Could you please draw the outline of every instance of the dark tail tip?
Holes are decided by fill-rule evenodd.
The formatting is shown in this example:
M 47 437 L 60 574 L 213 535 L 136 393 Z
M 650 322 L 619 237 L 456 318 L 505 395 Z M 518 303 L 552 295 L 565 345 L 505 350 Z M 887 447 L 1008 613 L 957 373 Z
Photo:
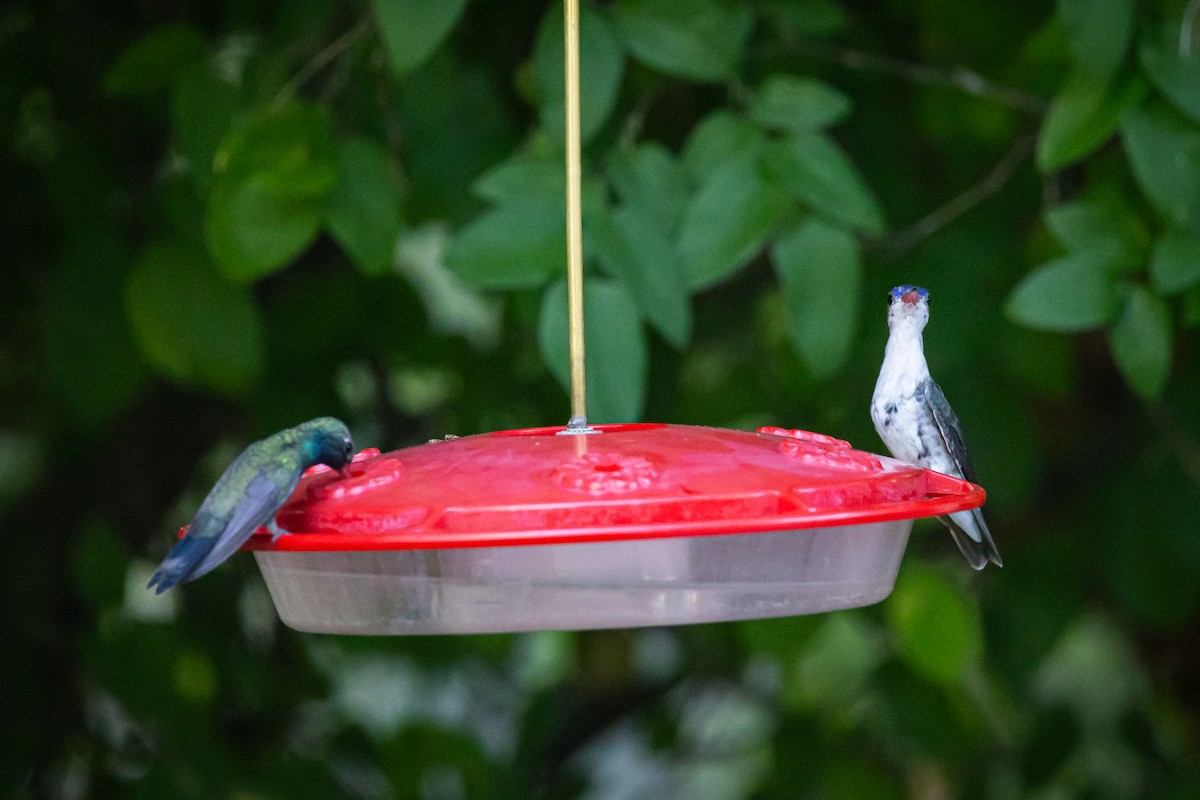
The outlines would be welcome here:
M 173 587 L 178 582 L 178 578 L 169 576 L 160 567 L 153 575 L 146 585 L 146 589 L 154 589 L 156 595 L 160 595 L 164 592 Z
M 973 538 L 948 515 L 937 518 L 946 525 L 960 551 L 972 568 L 978 571 L 983 570 L 989 562 L 1002 566 L 1002 562 L 986 528 L 981 529 L 984 541 L 977 541 Z

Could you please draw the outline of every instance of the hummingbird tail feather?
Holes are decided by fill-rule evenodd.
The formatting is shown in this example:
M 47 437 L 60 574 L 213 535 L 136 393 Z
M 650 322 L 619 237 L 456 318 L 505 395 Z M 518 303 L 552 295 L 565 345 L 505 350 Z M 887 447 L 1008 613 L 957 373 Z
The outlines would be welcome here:
M 975 508 L 972 513 L 976 516 L 982 535 L 982 542 L 984 546 L 988 560 L 998 567 L 1003 567 L 1003 561 L 994 542 L 987 525 L 983 518 L 981 509 Z
M 989 561 L 997 566 L 1004 566 L 981 511 L 977 508 L 972 510 L 939 517 L 942 522 L 946 525 L 959 549 L 973 568 L 981 571 Z
M 192 579 L 196 565 L 202 561 L 213 545 L 213 539 L 198 537 L 188 535 L 175 545 L 148 582 L 147 588 L 154 588 L 159 595 L 176 584 Z

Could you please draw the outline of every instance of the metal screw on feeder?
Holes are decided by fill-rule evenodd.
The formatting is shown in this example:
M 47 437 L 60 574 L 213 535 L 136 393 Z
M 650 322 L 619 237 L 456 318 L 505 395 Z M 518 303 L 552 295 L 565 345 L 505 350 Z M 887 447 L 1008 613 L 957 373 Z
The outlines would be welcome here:
M 566 426 L 493 432 L 440 441 L 385 454 L 372 450 L 358 454 L 345 480 L 320 467 L 310 470 L 276 518 L 292 534 L 276 539 L 261 529 L 250 541 L 281 619 L 300 630 L 368 634 L 464 633 L 666 625 L 812 613 L 878 602 L 891 592 L 914 519 L 976 508 L 984 503 L 984 490 L 971 483 L 854 449 L 844 441 L 805 431 L 765 428 L 751 432 L 651 423 L 589 426 L 586 414 L 580 190 L 578 0 L 565 0 L 568 262 L 572 417 Z

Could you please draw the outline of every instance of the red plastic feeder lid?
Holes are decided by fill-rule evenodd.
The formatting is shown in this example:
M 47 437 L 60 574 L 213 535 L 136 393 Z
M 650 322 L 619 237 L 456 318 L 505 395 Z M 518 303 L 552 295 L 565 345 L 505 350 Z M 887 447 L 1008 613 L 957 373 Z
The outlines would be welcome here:
M 562 435 L 564 427 L 522 429 L 448 439 L 385 454 L 372 449 L 359 454 L 345 480 L 323 466 L 309 471 L 276 519 L 291 534 L 273 542 L 262 530 L 248 542 L 248 549 L 267 551 L 417 550 L 629 540 L 790 530 L 909 519 L 961 511 L 983 505 L 986 493 L 977 485 L 854 449 L 843 440 L 804 431 L 762 427 L 755 433 L 725 429 L 649 423 L 596 426 L 597 434 Z

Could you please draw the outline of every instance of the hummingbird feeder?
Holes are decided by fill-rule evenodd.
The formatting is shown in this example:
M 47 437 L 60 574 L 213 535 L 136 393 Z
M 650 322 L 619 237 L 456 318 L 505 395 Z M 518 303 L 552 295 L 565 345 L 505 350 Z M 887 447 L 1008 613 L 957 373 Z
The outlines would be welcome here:
M 984 502 L 984 489 L 971 483 L 854 449 L 848 443 L 819 433 L 763 427 L 756 432 L 654 423 L 588 425 L 585 405 L 579 115 L 578 0 L 565 0 L 568 283 L 572 414 L 567 426 L 501 431 L 443 440 L 388 453 L 367 449 L 354 458 L 348 479 L 323 466 L 310 469 L 276 519 L 290 534 L 275 539 L 260 529 L 246 546 L 254 552 L 282 621 L 304 631 L 363 634 L 471 633 L 668 625 L 805 614 L 871 604 L 891 592 L 914 519 L 975 508 Z

